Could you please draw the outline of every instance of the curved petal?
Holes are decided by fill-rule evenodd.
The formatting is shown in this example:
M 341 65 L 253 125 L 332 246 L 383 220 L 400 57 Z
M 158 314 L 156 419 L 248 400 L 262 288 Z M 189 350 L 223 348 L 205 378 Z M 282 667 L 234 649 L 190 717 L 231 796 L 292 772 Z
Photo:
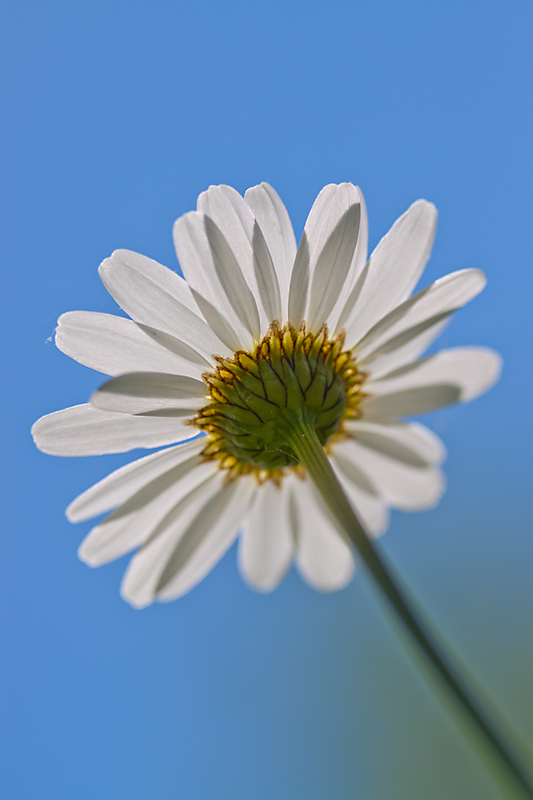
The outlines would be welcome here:
M 342 453 L 336 448 L 330 459 L 332 465 L 338 479 L 359 521 L 366 531 L 375 536 L 379 536 L 387 529 L 389 522 L 389 514 L 378 491 L 365 473 L 349 459 L 344 458 Z
M 99 566 L 114 560 L 136 548 L 145 542 L 159 523 L 180 500 L 216 473 L 217 467 L 214 462 L 202 462 L 201 456 L 193 456 L 148 483 L 122 504 L 101 523 L 92 529 L 82 543 L 78 551 L 79 558 L 90 566 Z
M 198 212 L 191 212 L 176 220 L 173 230 L 175 249 L 184 274 L 203 315 L 217 336 L 234 352 L 239 349 L 251 349 L 255 341 L 260 340 L 260 321 L 256 302 L 237 261 L 220 229 L 210 218 Z
M 244 521 L 255 487 L 251 480 L 240 480 L 224 485 L 220 471 L 179 502 L 153 531 L 149 539 L 130 563 L 122 584 L 122 596 L 136 607 L 146 606 L 154 600 L 156 595 L 161 599 L 172 599 L 186 593 L 204 577 L 221 557 L 235 539 L 240 524 Z
M 441 322 L 444 318 L 467 303 L 480 293 L 486 284 L 486 278 L 480 270 L 468 269 L 452 273 L 439 279 L 398 306 L 373 326 L 357 345 L 358 358 L 371 369 L 373 361 L 381 356 L 386 355 L 404 346 L 407 342 Z
M 103 411 L 95 408 L 90 404 L 83 404 L 58 411 L 40 418 L 32 427 L 32 434 L 37 447 L 45 453 L 61 456 L 82 456 L 124 452 L 138 448 L 151 448 L 170 444 L 192 438 L 196 431 L 180 419 L 172 418 L 142 417 Z
M 200 379 L 203 372 L 212 368 L 210 363 L 191 348 L 177 339 L 173 339 L 174 349 L 170 349 L 162 344 L 170 338 L 160 332 L 159 341 L 131 320 L 107 314 L 94 312 L 75 311 L 66 313 L 60 316 L 55 336 L 56 345 L 65 354 L 86 366 L 108 375 L 116 375 L 132 372 L 164 372 L 185 375 Z
M 385 423 L 393 422 L 403 417 L 417 416 L 441 408 L 454 404 L 460 401 L 461 392 L 459 386 L 443 383 L 426 386 L 420 386 L 387 394 L 375 396 L 366 399 L 362 402 L 361 407 L 364 419 L 371 421 L 377 421 Z
M 363 402 L 362 407 L 365 416 L 383 412 L 390 416 L 396 400 L 398 409 L 396 416 L 408 416 L 423 412 L 420 407 L 420 401 L 427 401 L 425 411 L 458 401 L 467 402 L 485 392 L 498 380 L 502 363 L 501 356 L 489 348 L 475 347 L 458 347 L 441 351 L 435 355 L 425 358 L 394 371 L 379 379 L 368 383 L 365 387 L 371 397 Z
M 260 316 L 261 334 L 265 335 L 272 321 L 281 319 L 281 299 L 278 280 L 270 252 L 261 229 L 248 205 L 238 192 L 231 187 L 224 185 L 211 187 L 198 197 L 197 210 L 203 213 L 214 222 L 225 238 L 236 260 L 255 299 Z
M 296 565 L 303 578 L 316 589 L 322 591 L 335 591 L 345 587 L 351 580 L 355 566 L 351 548 L 336 530 L 331 520 L 326 516 L 309 480 L 295 482 L 292 495 L 292 521 L 296 536 Z
M 152 372 L 121 375 L 106 382 L 91 396 L 91 404 L 99 409 L 127 414 L 178 417 L 191 416 L 209 401 L 209 392 L 206 384 L 193 378 L 183 376 Z
M 290 487 L 285 479 L 279 488 L 271 481 L 267 481 L 258 491 L 246 526 L 240 538 L 238 560 L 241 573 L 247 582 L 258 591 L 270 592 L 277 586 L 290 566 L 294 550 L 294 541 L 290 525 L 288 504 Z
M 418 200 L 398 219 L 373 252 L 364 272 L 364 278 L 359 285 L 357 299 L 350 298 L 353 308 L 351 318 L 346 321 L 348 347 L 352 347 L 383 317 L 409 296 L 419 280 L 430 254 L 436 229 L 437 213 L 434 205 L 424 200 Z
M 65 512 L 68 519 L 72 522 L 78 522 L 97 516 L 118 506 L 123 503 L 145 486 L 178 465 L 199 455 L 201 451 L 205 446 L 205 436 L 195 440 L 162 450 L 131 462 L 109 474 L 103 479 L 85 491 L 71 502 Z
M 297 247 L 291 220 L 285 207 L 276 191 L 266 182 L 247 190 L 244 198 L 253 213 L 262 232 L 269 251 L 271 255 L 278 279 L 280 290 L 282 319 L 286 321 L 288 314 L 288 299 L 290 278 L 296 254 Z
M 179 539 L 201 509 L 221 489 L 222 481 L 220 472 L 204 482 L 191 492 L 179 500 L 164 517 L 160 519 L 141 548 L 131 560 L 122 580 L 121 596 L 136 608 L 146 607 L 154 601 L 159 577 Z
M 229 351 L 200 316 L 190 290 L 185 281 L 176 273 L 151 259 L 128 250 L 117 250 L 99 266 L 99 274 L 106 288 L 123 310 L 137 322 L 164 332 L 187 344 L 210 361 L 213 354 L 230 355 Z
M 363 420 L 345 421 L 345 428 L 350 437 L 367 447 L 371 448 L 389 457 L 412 466 L 422 467 L 439 465 L 445 460 L 446 456 L 445 446 L 438 436 L 426 427 L 416 422 L 383 424 L 370 422 Z
M 364 364 L 364 369 L 370 373 L 371 379 L 375 380 L 418 359 L 440 335 L 451 320 L 451 313 L 434 317 L 430 320 L 416 327 L 416 330 L 411 329 L 390 342 L 390 350 L 384 348 Z
M 354 465 L 365 474 L 376 488 L 382 501 L 391 506 L 405 510 L 415 511 L 435 506 L 444 492 L 445 487 L 444 476 L 438 468 L 413 466 L 396 459 L 354 440 L 340 442 L 336 449 L 337 462 L 341 459 Z
M 184 595 L 200 582 L 218 562 L 233 543 L 244 523 L 257 488 L 252 480 L 240 479 L 233 487 L 229 484 L 222 487 L 218 495 L 206 504 L 180 540 L 160 576 L 157 587 L 159 600 L 172 600 Z
M 352 261 L 346 281 L 338 300 L 330 316 L 329 326 L 333 333 L 337 333 L 345 327 L 347 321 L 351 316 L 352 307 L 349 299 L 353 297 L 354 302 L 358 294 L 354 289 L 362 273 L 368 258 L 368 217 L 366 205 L 362 191 L 359 186 L 356 186 L 360 202 L 360 219 L 357 243 Z
M 358 238 L 361 206 L 358 190 L 351 184 L 330 184 L 320 192 L 310 212 L 297 253 L 291 278 L 289 297 L 289 321 L 297 330 L 305 319 L 309 330 L 317 330 L 322 324 L 330 322 L 330 315 L 349 275 Z

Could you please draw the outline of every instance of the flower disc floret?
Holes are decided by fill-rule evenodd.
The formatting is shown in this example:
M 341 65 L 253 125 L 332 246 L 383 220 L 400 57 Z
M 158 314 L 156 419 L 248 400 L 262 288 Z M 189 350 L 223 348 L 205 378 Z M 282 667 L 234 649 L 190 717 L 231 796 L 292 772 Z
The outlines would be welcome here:
M 192 422 L 210 436 L 203 453 L 204 457 L 218 460 L 222 468 L 229 471 L 229 477 L 255 471 L 260 481 L 269 478 L 279 479 L 286 468 L 297 468 L 299 461 L 288 441 L 295 421 L 303 416 L 314 429 L 321 443 L 325 446 L 332 436 L 340 433 L 343 419 L 358 417 L 362 386 L 365 376 L 357 367 L 350 351 L 343 349 L 344 337 L 342 333 L 331 338 L 325 325 L 316 333 L 307 332 L 305 322 L 297 332 L 289 323 L 283 326 L 274 321 L 266 335 L 253 352 L 238 351 L 233 358 L 218 358 L 215 372 L 204 373 L 203 378 L 209 388 L 211 402 L 198 413 Z

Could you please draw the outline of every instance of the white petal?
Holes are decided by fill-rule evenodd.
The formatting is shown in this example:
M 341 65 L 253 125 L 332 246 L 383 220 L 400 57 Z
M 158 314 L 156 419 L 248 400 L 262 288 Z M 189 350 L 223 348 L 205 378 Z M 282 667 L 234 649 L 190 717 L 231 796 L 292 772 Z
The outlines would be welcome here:
M 123 503 L 146 485 L 171 469 L 199 454 L 206 444 L 205 436 L 198 439 L 165 449 L 136 460 L 116 470 L 75 498 L 66 510 L 66 515 L 71 522 L 79 522 L 101 514 Z
M 330 459 L 337 477 L 360 523 L 367 532 L 375 536 L 379 536 L 387 529 L 389 522 L 389 513 L 373 484 L 365 474 L 351 461 L 343 457 L 336 447 L 334 452 Z
M 373 481 L 352 460 L 345 457 L 342 451 L 342 442 L 337 442 L 329 458 L 330 462 L 339 481 L 359 521 L 368 533 L 378 536 L 387 529 L 389 522 L 389 513 L 381 496 Z M 322 501 L 319 499 L 319 504 L 323 508 Z M 330 515 L 326 509 L 326 516 Z
M 234 486 L 227 485 L 222 488 L 217 496 L 208 503 L 189 527 L 176 547 L 159 579 L 158 588 L 158 598 L 162 600 L 173 600 L 187 593 L 203 579 L 218 562 L 233 543 L 246 519 L 257 487 L 252 479 L 241 478 Z
M 310 330 L 317 330 L 323 323 L 327 323 L 349 274 L 357 242 L 360 219 L 360 197 L 353 184 L 330 185 L 323 188 L 311 209 L 297 253 L 291 278 L 289 298 L 289 320 L 296 329 L 304 319 Z
M 267 182 L 249 189 L 245 194 L 245 201 L 251 209 L 260 227 L 272 258 L 277 275 L 280 289 L 282 308 L 282 319 L 286 320 L 288 315 L 288 305 L 289 283 L 297 248 L 292 223 L 285 207 L 276 191 Z
M 206 575 L 233 542 L 244 519 L 255 488 L 253 481 L 244 479 L 223 485 L 220 473 L 179 502 L 154 530 L 148 542 L 131 561 L 123 581 L 122 594 L 132 605 L 139 607 L 147 605 L 158 595 L 162 599 L 173 599 L 186 593 Z
M 433 466 L 441 464 L 446 459 L 446 448 L 438 436 L 426 427 L 416 422 L 382 424 L 369 422 L 364 420 L 345 421 L 345 427 L 351 438 L 362 444 L 399 461 L 414 466 Z
M 460 402 L 460 389 L 456 386 L 444 383 L 427 386 L 422 386 L 382 395 L 375 396 L 364 400 L 361 406 L 364 418 L 368 420 L 383 422 L 391 422 L 403 417 L 416 416 Z
M 59 318 L 55 336 L 55 341 L 58 348 L 67 355 L 86 366 L 108 375 L 116 375 L 132 372 L 166 372 L 200 378 L 202 373 L 211 368 L 211 364 L 188 345 L 166 334 L 145 328 L 128 319 L 107 314 L 92 312 L 75 311 L 66 313 Z M 170 339 L 174 349 L 164 346 Z
M 219 492 L 222 484 L 222 477 L 220 473 L 208 479 L 174 505 L 170 511 L 159 521 L 142 547 L 130 562 L 124 576 L 121 587 L 121 596 L 135 607 L 143 607 L 149 605 L 155 598 L 157 584 L 162 571 L 181 536 L 203 507 Z
M 294 540 L 290 526 L 288 501 L 290 488 L 288 481 L 284 480 L 281 486 L 277 487 L 272 481 L 268 481 L 258 490 L 248 522 L 240 538 L 239 551 L 239 566 L 242 574 L 248 583 L 260 591 L 269 592 L 276 587 L 290 566 L 294 549 Z
M 255 340 L 260 340 L 260 321 L 256 302 L 232 251 L 220 230 L 210 218 L 198 212 L 190 212 L 177 220 L 174 225 L 173 233 L 176 252 L 184 274 L 203 315 L 217 336 L 234 352 L 240 348 L 251 349 Z
M 480 347 L 459 347 L 446 350 L 398 369 L 378 380 L 371 381 L 364 387 L 372 397 L 362 403 L 364 416 L 385 413 L 389 418 L 396 402 L 397 410 L 394 416 L 407 416 L 416 414 L 458 401 L 466 402 L 480 395 L 496 382 L 501 370 L 501 357 L 495 351 Z
M 445 317 L 464 305 L 480 293 L 486 284 L 486 278 L 480 270 L 468 269 L 449 274 L 436 281 L 399 305 L 373 326 L 358 344 L 356 348 L 358 359 L 371 369 L 373 361 L 380 356 L 388 354 L 402 347 L 409 341 L 441 322 Z
M 405 337 L 398 336 L 398 340 L 391 342 L 391 349 L 388 353 L 384 350 L 364 364 L 365 371 L 369 372 L 373 381 L 418 359 L 440 335 L 451 319 L 451 315 L 445 315 L 443 318 L 436 317 L 437 321 L 427 327 L 423 324 L 419 326 L 420 333 L 411 330 L 406 332 Z
M 181 499 L 215 474 L 217 467 L 214 462 L 202 462 L 201 456 L 194 456 L 175 466 L 147 484 L 127 500 L 101 523 L 92 529 L 82 543 L 78 551 L 79 558 L 90 566 L 98 566 L 116 559 L 136 548 L 145 542 L 160 522 Z
M 123 375 L 105 382 L 91 397 L 91 404 L 97 408 L 107 411 L 121 412 L 126 414 L 177 417 L 191 416 L 209 401 L 207 384 L 190 377 L 148 372 Z
M 210 360 L 213 354 L 230 355 L 232 351 L 228 350 L 200 316 L 190 290 L 186 283 L 178 274 L 148 258 L 126 250 L 117 250 L 99 266 L 99 274 L 106 288 L 125 312 L 137 322 L 164 332 L 184 342 Z
M 436 467 L 416 467 L 397 460 L 353 440 L 338 443 L 335 452 L 337 463 L 342 460 L 350 462 L 366 474 L 377 490 L 381 499 L 388 505 L 410 511 L 433 507 L 441 497 L 445 487 L 443 473 Z
M 271 255 L 261 229 L 248 205 L 238 192 L 230 186 L 211 186 L 208 191 L 202 193 L 198 199 L 197 210 L 205 214 L 214 222 L 225 238 L 254 296 L 259 312 L 261 324 L 261 334 L 265 335 L 272 321 L 281 319 L 281 299 L 278 281 Z
M 369 331 L 371 327 L 410 295 L 421 275 L 429 257 L 436 229 L 437 213 L 434 205 L 424 200 L 419 200 L 412 205 L 403 216 L 398 219 L 373 252 L 359 282 L 357 299 L 353 306 L 352 319 L 347 321 L 347 344 L 352 347 Z
M 346 586 L 351 580 L 355 565 L 350 547 L 337 531 L 319 503 L 309 479 L 295 482 L 292 498 L 293 498 L 292 519 L 296 535 L 297 547 L 296 565 L 303 578 L 316 589 L 323 591 L 336 591 Z
M 89 404 L 85 404 L 58 411 L 40 418 L 32 427 L 32 434 L 37 447 L 45 453 L 62 456 L 82 456 L 124 452 L 138 448 L 151 448 L 170 444 L 192 438 L 195 434 L 195 429 L 185 425 L 183 420 L 172 418 L 144 417 L 102 411 Z
M 358 239 L 351 266 L 344 286 L 340 294 L 336 305 L 330 316 L 330 328 L 335 334 L 345 327 L 347 320 L 351 318 L 352 304 L 359 293 L 354 288 L 365 266 L 368 256 L 368 217 L 366 205 L 361 188 L 356 186 L 360 202 L 360 218 Z

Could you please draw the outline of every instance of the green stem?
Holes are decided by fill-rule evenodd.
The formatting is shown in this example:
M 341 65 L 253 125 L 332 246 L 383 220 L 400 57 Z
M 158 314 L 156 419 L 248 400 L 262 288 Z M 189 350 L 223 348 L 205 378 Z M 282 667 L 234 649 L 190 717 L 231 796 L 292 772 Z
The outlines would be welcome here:
M 313 427 L 300 411 L 291 420 L 291 430 L 287 432 L 288 441 L 317 488 L 338 525 L 355 547 L 360 557 L 407 631 L 466 715 L 499 765 L 504 774 L 511 778 L 515 787 L 520 789 L 523 797 L 533 799 L 533 784 L 510 747 L 499 733 L 468 686 L 464 678 L 432 634 L 385 561 L 373 540 L 369 538 L 359 522 L 336 477 Z

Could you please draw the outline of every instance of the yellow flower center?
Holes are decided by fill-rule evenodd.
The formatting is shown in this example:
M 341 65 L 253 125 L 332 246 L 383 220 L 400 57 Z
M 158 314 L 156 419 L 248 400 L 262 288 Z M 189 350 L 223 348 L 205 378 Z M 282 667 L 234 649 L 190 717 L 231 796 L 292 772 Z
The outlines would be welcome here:
M 204 457 L 218 460 L 221 468 L 228 470 L 228 478 L 255 471 L 260 483 L 269 478 L 278 481 L 287 470 L 298 468 L 299 462 L 287 440 L 287 433 L 292 428 L 291 419 L 301 414 L 314 428 L 323 447 L 332 437 L 341 433 L 343 420 L 360 416 L 361 387 L 366 376 L 358 368 L 350 350 L 344 350 L 344 333 L 329 338 L 325 324 L 316 334 L 306 332 L 305 322 L 297 332 L 291 325 L 274 322 L 253 353 L 239 351 L 231 358 L 216 357 L 217 365 L 214 372 L 204 373 L 203 378 L 209 388 L 211 400 L 191 422 L 209 435 L 203 453 Z

